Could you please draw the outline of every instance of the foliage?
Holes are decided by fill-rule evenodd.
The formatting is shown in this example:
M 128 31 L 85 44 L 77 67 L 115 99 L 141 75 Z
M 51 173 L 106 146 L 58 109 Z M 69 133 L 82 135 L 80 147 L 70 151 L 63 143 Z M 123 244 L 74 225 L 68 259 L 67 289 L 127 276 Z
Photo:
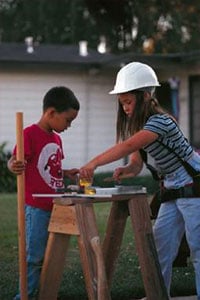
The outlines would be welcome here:
M 8 170 L 7 166 L 7 162 L 11 155 L 10 151 L 7 151 L 6 148 L 6 143 L 2 143 L 4 144 L 0 144 L 0 192 L 12 192 L 16 191 L 16 177 Z
M 57 1 L 51 0 L 36 0 L 32 1 L 20 0 L 13 1 L 5 0 L 0 3 L 0 17 L 1 39 L 2 41 L 11 42 L 24 42 L 25 37 L 29 36 L 33 36 L 35 43 L 69 44 L 76 44 L 81 40 L 87 40 L 91 34 L 91 41 L 98 38 L 95 33 L 95 24 L 93 24 L 93 20 L 87 15 L 87 8 L 83 0 L 77 0 L 73 1 L 69 0 L 59 0 L 59 6 Z
M 155 0 L 144 1 L 136 0 L 59 0 L 59 6 L 57 1 L 51 0 L 36 0 L 32 1 L 20 0 L 0 0 L 0 31 L 1 41 L 6 42 L 24 42 L 25 37 L 29 36 L 33 36 L 35 43 L 77 44 L 81 40 L 87 40 L 90 47 L 96 49 L 102 37 L 106 38 L 107 48 L 110 52 L 131 51 L 135 53 L 171 53 L 195 50 L 199 49 L 200 45 L 199 32 L 200 21 L 199 17 L 200 11 L 200 2 L 197 0 L 186 1 L 176 0 L 163 1 Z
M 86 0 L 91 13 L 95 16 L 99 24 L 103 26 L 105 34 L 108 27 L 114 34 L 111 38 L 116 37 L 112 40 L 120 45 L 121 50 L 139 52 L 154 53 L 152 52 L 166 53 L 181 52 L 199 48 L 199 42 L 196 38 L 198 34 L 200 21 L 198 17 L 200 9 L 200 3 L 196 0 L 189 1 L 173 0 L 167 1 L 151 0 L 142 2 L 138 0 L 131 1 L 129 0 L 113 0 L 109 1 L 99 0 Z M 116 44 L 112 46 L 116 49 Z

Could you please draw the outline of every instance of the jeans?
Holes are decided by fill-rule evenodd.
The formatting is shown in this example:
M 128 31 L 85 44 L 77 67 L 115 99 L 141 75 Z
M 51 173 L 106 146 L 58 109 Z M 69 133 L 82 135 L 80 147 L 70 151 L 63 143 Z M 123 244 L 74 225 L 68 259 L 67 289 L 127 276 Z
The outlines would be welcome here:
M 186 238 L 188 243 L 195 272 L 195 277 L 198 300 L 200 300 L 200 198 L 179 198 L 179 199 L 166 202 L 161 204 L 157 218 L 153 227 L 154 237 L 162 273 L 168 293 L 170 293 L 170 288 L 172 272 L 172 265 L 178 253 L 179 248 L 184 232 L 186 233 Z M 192 179 L 184 168 L 182 167 L 172 174 L 165 177 L 165 187 L 170 188 L 176 188 L 190 183 Z M 200 155 L 195 152 L 188 161 L 195 169 L 200 170 Z
M 50 218 L 51 212 L 47 211 L 37 208 L 29 206 L 26 206 L 25 210 L 26 224 L 26 245 L 27 259 L 26 257 L 27 263 L 27 278 L 28 296 L 29 298 L 33 297 L 37 292 L 39 285 L 40 274 L 47 242 L 48 238 L 48 226 Z M 20 299 L 20 294 L 17 294 L 14 299 Z
M 154 237 L 159 259 L 160 264 L 163 276 L 168 293 L 170 293 L 170 288 L 172 272 L 172 264 L 178 253 L 179 246 L 181 242 L 182 237 L 185 231 L 189 247 L 190 247 L 191 255 L 192 260 L 195 271 L 195 276 L 197 295 L 199 300 L 200 300 L 200 198 L 181 198 L 176 200 L 175 200 L 164 203 L 162 203 L 159 211 L 158 216 L 153 227 Z

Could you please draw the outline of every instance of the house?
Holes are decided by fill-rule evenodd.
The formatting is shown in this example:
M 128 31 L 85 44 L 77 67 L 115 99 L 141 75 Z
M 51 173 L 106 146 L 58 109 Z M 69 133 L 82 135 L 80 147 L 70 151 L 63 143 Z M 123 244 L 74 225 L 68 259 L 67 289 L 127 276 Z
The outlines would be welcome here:
M 15 120 L 16 112 L 23 111 L 24 127 L 32 123 L 37 122 L 42 112 L 42 99 L 47 90 L 54 86 L 65 85 L 72 89 L 80 102 L 81 108 L 77 119 L 72 123 L 72 127 L 62 134 L 65 155 L 64 166 L 68 168 L 81 166 L 95 155 L 103 151 L 115 143 L 115 126 L 117 107 L 116 97 L 108 94 L 113 87 L 117 71 L 122 65 L 131 61 L 138 61 L 147 63 L 155 69 L 162 85 L 158 90 L 159 101 L 168 109 L 172 110 L 171 86 L 169 79 L 178 79 L 178 88 L 179 112 L 179 123 L 185 134 L 197 148 L 200 148 L 200 136 L 198 132 L 200 127 L 200 105 L 199 101 L 200 91 L 200 51 L 186 54 L 164 55 L 136 55 L 128 53 L 122 55 L 102 54 L 88 48 L 81 54 L 79 46 L 47 45 L 34 45 L 30 47 L 25 44 L 11 43 L 0 43 L 0 143 L 7 142 L 7 149 L 11 150 L 16 142 L 16 127 Z M 122 160 L 97 169 L 99 172 L 111 170 L 123 162 Z

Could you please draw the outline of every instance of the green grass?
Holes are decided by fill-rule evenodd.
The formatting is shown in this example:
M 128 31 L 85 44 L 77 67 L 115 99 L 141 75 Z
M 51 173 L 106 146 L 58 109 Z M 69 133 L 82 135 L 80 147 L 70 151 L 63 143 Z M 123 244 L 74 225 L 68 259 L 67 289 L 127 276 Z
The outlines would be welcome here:
M 16 198 L 16 194 L 0 194 L 0 300 L 11 300 L 17 289 L 18 283 L 18 243 Z M 113 300 L 126 300 L 136 298 L 141 298 L 145 296 L 140 270 L 136 253 L 134 247 L 134 240 L 130 220 L 128 219 L 120 254 L 116 267 L 112 287 L 111 294 Z M 67 256 L 65 269 L 59 293 L 59 300 L 82 300 L 87 299 L 84 283 L 83 273 L 81 268 L 78 248 L 76 238 L 72 236 L 69 251 Z M 172 293 L 173 296 L 184 295 L 190 295 L 195 294 L 194 273 L 191 264 L 185 268 L 173 268 Z M 109 211 L 110 203 L 95 204 L 95 207 L 100 235 L 103 239 L 103 236 Z

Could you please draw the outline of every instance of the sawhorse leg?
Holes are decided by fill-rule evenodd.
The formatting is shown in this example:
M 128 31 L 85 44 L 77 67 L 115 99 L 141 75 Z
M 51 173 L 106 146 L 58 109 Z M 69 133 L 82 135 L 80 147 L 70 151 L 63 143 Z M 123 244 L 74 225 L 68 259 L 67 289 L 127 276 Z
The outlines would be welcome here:
M 96 300 L 94 299 L 103 300 L 111 300 L 107 282 L 106 275 L 105 266 L 103 258 L 103 255 L 97 228 L 95 215 L 93 205 L 91 204 L 76 204 L 76 213 L 79 226 L 80 234 L 79 238 L 78 238 L 80 254 L 83 269 L 88 296 L 90 300 Z
M 138 256 L 141 269 L 142 276 L 147 298 L 149 300 L 169 300 L 169 299 L 160 268 L 153 236 L 152 230 L 152 226 L 150 216 L 150 209 L 146 198 L 142 195 L 138 195 L 138 196 L 128 201 L 128 206 L 133 228 Z
M 153 237 L 149 206 L 145 195 L 136 195 L 130 200 L 113 202 L 108 222 L 105 239 L 103 245 L 103 251 L 107 276 L 109 285 L 111 286 L 115 263 L 119 253 L 127 218 L 130 213 L 130 215 L 135 237 L 135 241 L 144 285 L 147 297 L 148 300 L 169 300 L 167 292 L 161 272 Z
M 39 300 L 56 300 L 63 271 L 64 263 L 68 247 L 69 239 L 70 235 L 77 235 L 80 254 L 88 297 L 89 300 L 110 300 L 110 296 L 107 283 L 102 251 L 99 238 L 93 206 L 92 204 L 77 204 L 74 206 L 70 206 L 54 205 L 49 226 L 50 233 L 48 242 L 41 276 L 41 280 L 39 296 Z
M 127 201 L 115 201 L 117 202 L 112 202 L 112 205 L 107 225 L 106 233 L 103 244 L 103 252 L 108 282 L 109 287 L 111 287 L 112 279 L 114 271 L 115 264 L 119 254 L 122 241 L 127 218 L 129 214 L 127 205 Z
M 39 296 L 39 300 L 56 300 L 63 272 L 65 260 L 67 253 L 69 244 L 69 240 L 71 235 L 79 235 L 79 230 L 77 224 L 73 206 L 66 206 L 54 205 L 51 216 L 49 224 L 49 236 L 44 259 L 40 280 Z
M 39 300 L 56 300 L 64 268 L 64 264 L 67 252 L 69 241 L 70 236 L 65 234 L 60 233 L 56 233 L 50 232 L 43 266 L 41 276 L 39 296 Z

